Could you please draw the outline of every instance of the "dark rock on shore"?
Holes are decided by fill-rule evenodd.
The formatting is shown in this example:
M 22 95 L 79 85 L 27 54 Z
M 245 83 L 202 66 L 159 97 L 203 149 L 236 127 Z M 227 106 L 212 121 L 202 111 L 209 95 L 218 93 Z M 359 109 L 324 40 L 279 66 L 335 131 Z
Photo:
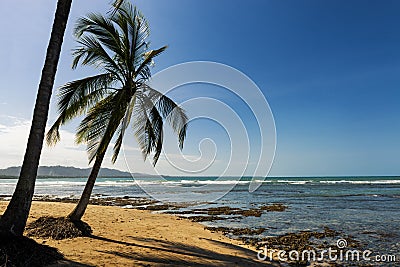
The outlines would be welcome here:
M 267 211 L 268 212 L 274 212 L 272 211 L 278 212 L 282 212 L 284 211 L 289 207 L 281 203 L 273 203 L 275 204 L 261 206 L 260 209 L 263 210 Z
M 187 217 L 183 216 L 179 216 L 179 218 L 187 219 L 193 222 L 202 222 L 209 221 L 224 220 L 236 218 L 238 217 L 229 217 L 211 216 L 191 216 Z
M 266 229 L 264 228 L 259 228 L 255 229 L 251 228 L 239 228 L 221 227 L 205 227 L 204 229 L 208 230 L 212 232 L 221 232 L 226 235 L 229 234 L 236 235 L 234 236 L 249 235 L 259 235 L 263 233 Z

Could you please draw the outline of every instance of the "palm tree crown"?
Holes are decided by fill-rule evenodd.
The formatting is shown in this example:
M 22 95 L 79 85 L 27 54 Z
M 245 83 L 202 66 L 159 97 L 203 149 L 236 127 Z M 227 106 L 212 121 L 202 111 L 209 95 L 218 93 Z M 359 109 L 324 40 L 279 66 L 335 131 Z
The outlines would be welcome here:
M 90 162 L 100 155 L 104 155 L 108 146 L 115 134 L 116 140 L 114 145 L 112 161 L 115 162 L 121 147 L 125 132 L 132 119 L 135 135 L 145 159 L 149 154 L 154 153 L 152 164 L 156 164 L 162 150 L 163 132 L 163 120 L 168 121 L 174 131 L 178 135 L 179 145 L 182 150 L 186 133 L 187 117 L 183 109 L 168 97 L 150 87 L 147 83 L 151 76 L 150 68 L 154 58 L 162 53 L 167 46 L 154 50 L 149 50 L 149 44 L 146 40 L 149 36 L 149 25 L 141 13 L 129 3 L 123 1 L 120 7 L 106 17 L 99 14 L 90 14 L 86 17 L 79 19 L 74 30 L 79 45 L 73 52 L 73 69 L 80 65 L 89 65 L 101 70 L 100 74 L 69 82 L 60 88 L 58 103 L 59 116 L 47 134 L 47 144 L 53 145 L 60 140 L 59 127 L 79 115 L 85 115 L 77 130 L 76 137 L 76 143 L 86 143 Z

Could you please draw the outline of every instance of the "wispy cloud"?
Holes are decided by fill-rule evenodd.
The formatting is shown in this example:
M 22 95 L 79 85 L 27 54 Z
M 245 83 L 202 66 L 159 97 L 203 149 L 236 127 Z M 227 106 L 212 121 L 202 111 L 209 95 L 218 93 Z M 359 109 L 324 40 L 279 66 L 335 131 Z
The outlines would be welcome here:
M 9 116 L 0 116 L 0 152 L 1 156 L 0 167 L 5 168 L 3 167 L 21 165 L 26 147 L 31 123 L 27 119 Z M 62 138 L 59 144 L 53 147 L 48 147 L 44 144 L 41 157 L 41 165 L 73 165 L 79 167 L 83 167 L 87 166 L 86 154 L 83 146 L 77 146 L 74 142 L 74 134 L 70 132 L 62 130 L 60 133 Z
M 204 170 L 204 173 L 193 172 L 192 175 L 210 175 L 221 172 L 224 168 L 224 160 L 213 158 L 213 155 L 201 155 L 186 153 L 183 154 L 178 151 L 162 154 L 155 168 L 152 164 L 151 156 L 144 162 L 141 151 L 133 140 L 132 136 L 128 135 L 123 147 L 116 163 L 112 165 L 111 158 L 113 144 L 110 144 L 107 154 L 103 163 L 103 167 L 114 168 L 125 171 L 138 172 L 153 174 L 178 175 L 190 175 L 191 172 L 185 172 L 181 170 Z M 0 168 L 5 168 L 11 166 L 18 166 L 22 164 L 31 123 L 27 119 L 9 116 L 0 116 Z M 79 167 L 83 168 L 88 167 L 88 159 L 85 144 L 77 145 L 75 142 L 75 134 L 67 130 L 60 130 L 61 140 L 57 145 L 50 147 L 44 144 L 41 156 L 40 165 L 59 165 Z

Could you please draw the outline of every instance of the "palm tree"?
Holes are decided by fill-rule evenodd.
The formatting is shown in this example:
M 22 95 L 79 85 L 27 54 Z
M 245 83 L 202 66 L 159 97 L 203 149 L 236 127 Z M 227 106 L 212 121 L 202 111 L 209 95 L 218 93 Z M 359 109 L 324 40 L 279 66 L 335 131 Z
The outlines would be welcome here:
M 154 50 L 148 49 L 149 25 L 141 13 L 129 3 L 123 2 L 116 11 L 105 17 L 99 14 L 90 14 L 86 17 L 79 19 L 74 30 L 79 46 L 73 52 L 73 68 L 77 68 L 78 64 L 92 66 L 101 70 L 100 74 L 67 83 L 60 88 L 58 103 L 59 116 L 47 134 L 47 144 L 53 145 L 60 140 L 59 127 L 78 116 L 86 114 L 78 127 L 76 135 L 76 143 L 86 143 L 90 162 L 94 161 L 93 166 L 86 185 L 78 204 L 68 217 L 72 221 L 77 221 L 81 219 L 87 207 L 93 187 L 108 147 L 115 136 L 115 142 L 113 151 L 112 162 L 116 161 L 123 142 L 124 134 L 132 119 L 135 135 L 145 159 L 148 155 L 153 153 L 153 164 L 156 164 L 162 150 L 163 134 L 163 120 L 167 121 L 178 136 L 179 145 L 182 150 L 186 133 L 187 117 L 182 109 L 168 97 L 150 87 L 147 83 L 151 75 L 150 68 L 154 58 L 163 52 L 167 47 Z
M 0 220 L 0 233 L 7 235 L 10 234 L 22 236 L 25 228 L 31 205 L 37 173 L 44 137 L 51 95 L 60 54 L 65 30 L 69 15 L 72 0 L 58 0 L 50 40 L 48 45 L 46 57 L 40 80 L 29 137 L 21 170 L 17 185 L 11 200 L 6 210 Z

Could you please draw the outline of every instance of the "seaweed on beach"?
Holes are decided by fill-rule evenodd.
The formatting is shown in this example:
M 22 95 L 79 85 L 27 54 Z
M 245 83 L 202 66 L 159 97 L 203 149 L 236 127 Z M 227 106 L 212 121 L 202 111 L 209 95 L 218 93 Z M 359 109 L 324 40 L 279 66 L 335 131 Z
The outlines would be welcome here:
M 281 203 L 274 203 L 269 205 L 264 205 L 260 207 L 260 209 L 269 212 L 282 212 L 284 211 L 289 207 Z
M 259 208 L 244 209 L 238 208 L 234 208 L 227 206 L 213 207 L 201 209 L 185 210 L 182 211 L 178 210 L 170 210 L 180 208 L 176 206 L 164 205 L 156 205 L 148 207 L 149 210 L 153 210 L 170 209 L 163 213 L 179 215 L 190 214 L 194 214 L 195 216 L 186 217 L 181 215 L 180 218 L 188 219 L 195 222 L 213 221 L 218 220 L 223 220 L 235 218 L 241 218 L 239 216 L 249 217 L 250 216 L 257 217 L 261 217 L 264 211 L 270 212 L 273 211 L 284 211 L 288 207 L 280 203 L 275 203 L 277 204 L 266 205 Z M 222 217 L 220 215 L 230 216 L 238 215 L 235 217 Z
M 183 216 L 179 216 L 179 218 L 188 219 L 193 222 L 202 222 L 209 221 L 224 220 L 236 218 L 238 217 L 229 217 L 211 216 L 202 216 L 198 215 L 200 216 L 191 216 L 187 217 Z
M 262 211 L 258 209 L 250 209 L 248 210 L 242 210 L 236 213 L 233 214 L 236 214 L 241 215 L 247 217 L 251 216 L 256 217 L 261 217 L 262 213 Z
M 260 208 L 243 209 L 239 208 L 233 208 L 228 206 L 214 207 L 203 209 L 195 209 L 194 212 L 198 212 L 205 213 L 209 215 L 239 215 L 247 217 L 251 216 L 256 217 L 260 217 L 264 211 L 270 212 L 274 211 L 279 212 L 285 211 L 288 207 L 287 206 L 280 203 L 273 203 L 275 204 L 261 206 Z
M 236 235 L 234 236 L 249 235 L 259 235 L 263 233 L 266 229 L 264 228 L 255 228 L 257 229 L 251 228 L 239 228 L 221 227 L 205 227 L 203 228 L 212 232 L 221 232 L 226 235 L 229 234 Z
M 180 207 L 175 205 L 169 204 L 159 204 L 157 205 L 151 205 L 140 207 L 136 207 L 136 209 L 143 210 L 157 211 L 166 210 L 176 209 Z
M 245 244 L 254 246 L 258 249 L 261 249 L 265 247 L 269 249 L 274 249 L 288 251 L 301 251 L 319 249 L 325 249 L 328 241 L 333 241 L 337 238 L 344 238 L 347 242 L 347 247 L 354 248 L 361 248 L 361 243 L 350 236 L 329 228 L 325 226 L 323 232 L 313 231 L 302 231 L 294 233 L 289 233 L 282 235 L 271 237 L 260 238 L 256 237 L 241 237 L 241 239 Z M 309 264 L 305 261 L 296 261 L 294 262 L 289 262 L 290 265 L 295 266 L 306 266 Z M 332 266 L 336 266 L 334 262 Z
M 0 266 L 14 267 L 21 266 L 34 266 L 32 267 L 46 266 L 55 263 L 56 261 L 64 259 L 64 256 L 55 248 L 40 244 L 31 239 L 26 237 L 4 236 L 0 236 Z
M 146 205 L 150 205 L 158 203 L 158 201 L 145 198 L 131 198 L 126 196 L 124 197 L 115 197 L 99 198 L 95 198 L 90 200 L 89 204 L 93 205 L 110 206 L 125 206 L 130 205 L 134 207 Z
M 327 227 L 325 227 L 323 232 L 303 231 L 298 232 L 294 233 L 289 233 L 282 235 L 271 237 L 259 238 L 245 237 L 241 237 L 241 240 L 246 244 L 254 246 L 258 249 L 261 249 L 265 247 L 269 249 L 274 249 L 288 251 L 302 251 L 314 249 L 318 245 L 312 241 L 314 241 L 317 239 L 322 240 L 335 237 L 340 236 L 340 233 Z M 304 260 L 299 260 L 297 261 L 288 261 L 289 265 L 294 266 L 307 266 L 308 262 Z
M 135 209 L 144 210 L 158 211 L 163 210 L 168 210 L 172 207 L 169 205 L 150 205 L 142 207 L 138 207 Z
M 85 236 L 90 236 L 92 232 L 91 227 L 86 223 L 82 221 L 72 221 L 65 217 L 52 217 L 44 216 L 46 217 L 41 217 L 35 221 L 29 224 L 26 228 L 26 232 L 27 236 L 31 237 L 42 238 L 46 239 L 49 238 L 57 240 L 60 240 Z
M 220 207 L 214 207 L 203 209 L 195 209 L 194 212 L 198 212 L 205 213 L 209 215 L 231 215 L 236 214 L 242 210 L 238 208 L 232 208 L 228 206 L 222 206 Z
M 325 226 L 323 232 L 309 231 L 302 231 L 295 233 L 289 233 L 282 235 L 274 237 L 266 237 L 259 240 L 253 241 L 252 245 L 256 245 L 257 249 L 265 245 L 271 248 L 279 249 L 288 251 L 293 250 L 301 251 L 302 250 L 310 249 L 312 245 L 316 245 L 311 241 L 315 239 L 321 240 L 328 238 L 332 238 L 337 237 L 341 235 L 341 233 L 331 229 Z M 244 241 L 249 241 L 245 239 Z
M 168 214 L 179 215 L 189 214 L 193 214 L 193 211 L 191 210 L 183 210 L 185 211 L 179 210 L 168 210 L 162 213 Z
M 126 196 L 122 197 L 110 197 L 92 198 L 88 201 L 90 205 L 109 206 L 125 206 L 130 205 L 134 207 L 148 205 L 152 205 L 158 203 L 159 201 L 154 200 L 142 197 L 133 197 Z M 77 203 L 79 199 L 68 197 L 59 198 L 59 197 L 54 198 L 51 196 L 35 196 L 34 199 L 36 201 L 52 202 L 71 203 Z
M 204 213 L 210 215 L 241 215 L 246 217 L 250 216 L 259 217 L 262 215 L 262 211 L 258 209 L 252 209 L 246 210 L 238 208 L 232 208 L 227 206 L 224 206 L 220 207 L 211 208 L 203 209 L 195 209 L 194 212 L 199 212 Z

